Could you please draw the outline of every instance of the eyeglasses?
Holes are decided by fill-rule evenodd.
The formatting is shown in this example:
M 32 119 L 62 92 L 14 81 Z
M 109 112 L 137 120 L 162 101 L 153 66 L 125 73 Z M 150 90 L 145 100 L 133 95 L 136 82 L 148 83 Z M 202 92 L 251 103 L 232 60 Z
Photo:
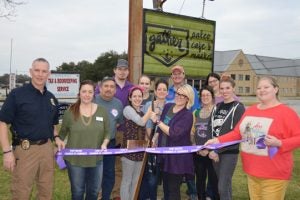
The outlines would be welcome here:
M 215 80 L 208 81 L 209 84 L 214 83 L 215 83 L 219 80 L 217 79 L 213 79 Z
M 213 96 L 211 94 L 207 94 L 205 95 L 201 95 L 201 98 Z
M 172 76 L 180 76 L 184 75 L 184 72 L 179 72 L 181 73 L 171 73 Z
M 188 96 L 185 95 L 177 92 L 176 91 L 175 96 L 180 98 L 181 99 L 187 98 L 188 100 Z

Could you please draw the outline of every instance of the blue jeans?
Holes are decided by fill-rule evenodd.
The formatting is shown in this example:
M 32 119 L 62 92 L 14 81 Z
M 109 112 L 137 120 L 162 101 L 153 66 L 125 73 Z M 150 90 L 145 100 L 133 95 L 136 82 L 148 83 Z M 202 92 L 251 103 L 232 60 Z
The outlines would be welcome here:
M 187 179 L 186 182 L 188 190 L 189 197 L 190 196 L 192 195 L 197 196 L 197 193 L 196 184 L 194 179 Z
M 115 183 L 115 156 L 111 156 L 105 155 L 107 156 L 103 156 L 103 171 L 102 190 L 102 200 L 109 200 L 112 191 Z M 115 148 L 115 139 L 111 139 L 107 147 L 108 149 Z
M 88 200 L 97 200 L 98 195 L 102 178 L 103 162 L 101 159 L 100 161 L 98 161 L 95 167 L 81 167 L 73 165 L 66 161 L 70 183 L 71 183 L 71 188 L 72 200 L 80 200 L 84 199 L 84 193 L 85 195 L 85 199 Z
M 160 173 L 160 170 L 159 166 L 156 162 L 156 155 L 152 154 L 148 154 L 148 157 L 147 164 L 146 164 L 143 176 L 142 181 L 140 188 L 139 197 L 140 200 L 147 200 L 145 199 L 156 200 L 157 198 L 157 191 L 158 181 Z M 149 162 L 154 162 L 154 166 L 149 166 Z

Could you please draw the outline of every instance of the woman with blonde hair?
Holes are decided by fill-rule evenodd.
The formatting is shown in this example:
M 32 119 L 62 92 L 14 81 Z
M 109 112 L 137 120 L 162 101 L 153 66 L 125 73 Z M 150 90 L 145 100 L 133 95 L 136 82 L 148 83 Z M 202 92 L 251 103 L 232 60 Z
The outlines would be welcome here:
M 187 146 L 191 145 L 190 135 L 193 122 L 193 116 L 191 111 L 189 110 L 194 103 L 194 92 L 191 86 L 186 84 L 178 88 L 175 94 L 175 103 L 169 103 L 165 105 L 159 121 L 156 115 L 151 116 L 152 121 L 156 123 L 158 127 L 158 131 L 159 135 L 158 144 L 159 147 Z M 188 179 L 194 177 L 193 156 L 192 154 L 166 154 L 159 157 L 160 168 L 161 168 L 163 175 L 163 180 L 164 194 L 167 199 L 173 200 L 180 199 L 180 187 L 182 180 L 184 177 Z

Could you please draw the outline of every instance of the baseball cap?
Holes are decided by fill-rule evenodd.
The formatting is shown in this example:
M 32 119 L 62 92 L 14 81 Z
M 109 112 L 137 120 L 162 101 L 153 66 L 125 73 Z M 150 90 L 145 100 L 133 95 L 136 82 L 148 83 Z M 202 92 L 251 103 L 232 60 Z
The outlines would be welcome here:
M 177 70 L 177 71 L 181 71 L 179 72 L 184 73 L 184 68 L 181 66 L 177 65 L 173 67 L 172 66 L 171 71 L 172 73 Z
M 128 68 L 128 61 L 124 59 L 118 59 L 116 67 L 123 67 Z
M 102 79 L 101 83 L 103 83 L 107 81 L 114 81 L 115 82 L 114 78 L 112 77 L 106 76 Z

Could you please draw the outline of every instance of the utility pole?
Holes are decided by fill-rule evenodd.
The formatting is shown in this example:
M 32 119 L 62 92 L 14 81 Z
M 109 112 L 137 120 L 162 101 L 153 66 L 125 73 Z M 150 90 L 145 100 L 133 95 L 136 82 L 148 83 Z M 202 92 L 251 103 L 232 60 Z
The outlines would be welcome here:
M 201 18 L 204 19 L 204 15 L 205 5 L 205 1 L 207 0 L 203 0 L 202 14 Z M 211 1 L 215 1 L 213 0 L 208 0 Z
M 129 80 L 134 83 L 137 84 L 139 78 L 141 74 L 142 69 L 142 47 L 143 23 L 143 0 L 129 0 L 129 23 L 128 44 L 128 58 L 130 74 L 129 75 Z
M 12 72 L 11 74 L 12 66 L 12 59 L 13 45 L 13 38 L 11 38 L 11 42 L 10 49 L 11 50 L 10 53 L 10 66 L 9 81 L 9 92 L 13 89 L 12 86 L 12 81 L 11 83 L 12 79 Z

